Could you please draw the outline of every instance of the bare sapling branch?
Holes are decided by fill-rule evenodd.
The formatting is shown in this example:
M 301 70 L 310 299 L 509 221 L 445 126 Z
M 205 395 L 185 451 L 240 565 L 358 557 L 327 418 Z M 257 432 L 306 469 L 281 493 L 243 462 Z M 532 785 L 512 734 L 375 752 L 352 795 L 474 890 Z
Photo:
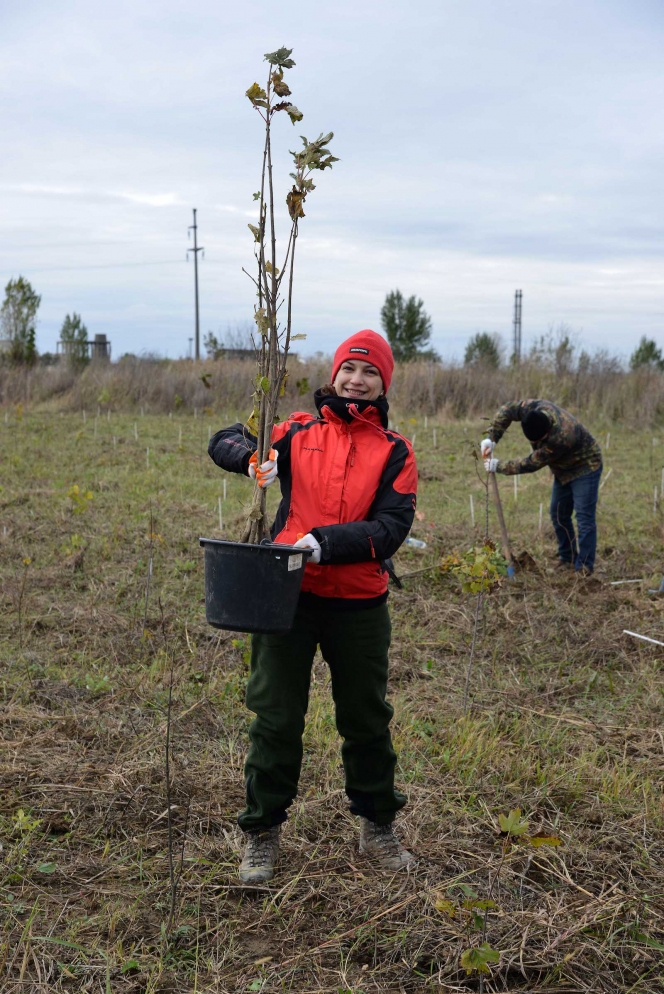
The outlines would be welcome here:
M 295 246 L 300 218 L 305 217 L 303 206 L 308 194 L 315 189 L 311 174 L 331 167 L 338 159 L 330 153 L 328 146 L 334 135 L 330 132 L 311 142 L 302 135 L 303 149 L 291 153 L 295 171 L 290 174 L 293 183 L 285 199 L 290 223 L 286 250 L 281 268 L 277 266 L 278 246 L 272 151 L 272 129 L 275 115 L 284 110 L 293 124 L 303 119 L 303 113 L 286 98 L 292 95 L 283 75 L 296 64 L 290 57 L 293 50 L 282 48 L 265 55 L 269 68 L 265 89 L 255 82 L 245 93 L 265 124 L 260 189 L 253 195 L 259 210 L 258 225 L 248 224 L 254 238 L 254 252 L 258 273 L 257 278 L 250 277 L 256 286 L 257 303 L 254 308 L 257 371 L 255 381 L 252 412 L 246 423 L 247 432 L 257 438 L 257 458 L 260 465 L 268 458 L 274 424 L 278 421 L 279 402 L 284 393 L 287 376 L 287 360 L 291 341 L 306 338 L 306 334 L 292 335 L 292 310 Z M 267 533 L 266 492 L 256 484 L 246 523 L 241 538 L 242 542 L 259 543 Z M 283 276 L 287 270 L 288 278 L 285 301 L 281 289 Z M 280 326 L 279 313 L 285 302 L 285 327 Z

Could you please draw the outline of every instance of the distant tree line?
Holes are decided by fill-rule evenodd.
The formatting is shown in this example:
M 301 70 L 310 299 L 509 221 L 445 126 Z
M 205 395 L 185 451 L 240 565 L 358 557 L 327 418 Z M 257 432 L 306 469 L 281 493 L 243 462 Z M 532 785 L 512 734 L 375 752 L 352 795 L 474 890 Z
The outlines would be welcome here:
M 21 276 L 10 279 L 5 288 L 5 296 L 0 311 L 0 360 L 11 364 L 33 366 L 39 361 L 44 365 L 48 365 L 56 361 L 56 357 L 47 352 L 40 356 L 36 347 L 36 336 L 37 314 L 41 301 L 41 296 L 37 294 L 28 280 Z M 79 314 L 75 312 L 65 317 L 60 333 L 60 340 L 68 345 L 67 354 L 70 361 L 77 365 L 84 365 L 89 361 L 88 350 L 88 331 Z
M 599 363 L 604 370 L 618 372 L 623 367 L 620 359 L 601 349 L 594 357 L 584 349 L 578 350 L 571 330 L 564 323 L 556 329 L 552 329 L 535 339 L 522 361 L 553 368 L 559 374 L 574 372 L 588 372 L 592 366 Z M 473 335 L 466 345 L 463 364 L 467 367 L 497 370 L 505 364 L 503 343 L 500 335 L 496 333 L 480 332 Z M 630 370 L 647 369 L 664 372 L 664 356 L 655 341 L 643 336 L 629 360 Z M 516 361 L 513 355 L 508 362 L 513 365 Z
M 0 309 L 0 362 L 32 366 L 39 361 L 47 365 L 57 360 L 50 352 L 39 355 L 36 346 L 37 315 L 41 299 L 27 279 L 21 276 L 6 283 L 4 300 Z M 388 293 L 380 313 L 381 324 L 398 363 L 419 360 L 438 362 L 441 358 L 430 345 L 432 322 L 421 299 L 413 295 L 407 298 L 397 289 Z M 584 350 L 578 350 L 571 329 L 563 324 L 536 339 L 522 361 L 549 366 L 559 373 L 588 371 L 599 362 L 602 368 L 618 372 L 622 367 L 620 360 L 605 351 L 592 356 Z M 464 366 L 473 368 L 495 370 L 505 365 L 505 350 L 500 334 L 481 331 L 472 336 L 467 343 L 464 355 Z M 254 348 L 251 325 L 246 322 L 227 328 L 225 334 L 217 336 L 210 331 L 203 342 L 209 359 L 222 359 L 227 352 L 247 351 Z M 82 366 L 88 363 L 88 330 L 79 313 L 73 312 L 65 316 L 60 332 L 60 340 L 65 346 L 68 360 L 75 365 Z M 664 355 L 654 340 L 643 336 L 629 359 L 629 368 L 664 372 Z

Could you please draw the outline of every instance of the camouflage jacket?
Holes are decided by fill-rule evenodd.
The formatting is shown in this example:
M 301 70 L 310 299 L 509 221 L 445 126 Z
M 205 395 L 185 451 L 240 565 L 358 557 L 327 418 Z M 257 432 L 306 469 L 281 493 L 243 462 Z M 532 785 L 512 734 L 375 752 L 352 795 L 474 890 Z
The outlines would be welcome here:
M 552 423 L 551 429 L 542 441 L 531 443 L 533 450 L 527 457 L 499 463 L 498 472 L 511 475 L 534 472 L 548 465 L 558 481 L 563 485 L 602 466 L 601 447 L 587 429 L 570 413 L 547 400 L 528 399 L 521 401 L 513 401 L 502 406 L 492 420 L 488 435 L 491 440 L 498 442 L 512 421 L 520 421 L 525 414 L 536 410 L 547 414 Z

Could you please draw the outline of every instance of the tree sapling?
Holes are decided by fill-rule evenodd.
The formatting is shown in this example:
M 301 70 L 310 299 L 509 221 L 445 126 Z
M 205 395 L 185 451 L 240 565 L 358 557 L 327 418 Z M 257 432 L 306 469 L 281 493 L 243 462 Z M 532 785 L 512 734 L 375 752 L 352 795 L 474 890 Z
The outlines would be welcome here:
M 256 288 L 257 302 L 254 309 L 256 328 L 255 344 L 257 359 L 253 411 L 245 427 L 256 438 L 259 465 L 268 458 L 272 429 L 278 418 L 277 412 L 279 400 L 284 394 L 287 375 L 287 357 L 291 341 L 306 338 L 304 334 L 292 335 L 292 306 L 295 251 L 300 219 L 304 217 L 304 206 L 307 196 L 315 189 L 311 174 L 330 168 L 337 159 L 330 152 L 328 146 L 334 133 L 321 134 L 313 142 L 302 136 L 303 148 L 292 153 L 295 172 L 290 173 L 293 183 L 286 197 L 290 226 L 285 254 L 280 267 L 277 263 L 276 207 L 273 178 L 272 128 L 275 115 L 285 111 L 293 124 L 302 120 L 303 114 L 288 98 L 292 93 L 283 75 L 296 64 L 291 58 L 292 50 L 283 47 L 264 56 L 270 67 L 265 88 L 254 82 L 245 93 L 265 125 L 260 188 L 253 196 L 258 206 L 257 223 L 248 225 L 254 239 L 254 254 L 257 270 L 256 277 L 249 275 Z M 240 541 L 258 544 L 266 533 L 266 492 L 256 485 L 248 518 Z M 280 315 L 285 304 L 285 315 Z

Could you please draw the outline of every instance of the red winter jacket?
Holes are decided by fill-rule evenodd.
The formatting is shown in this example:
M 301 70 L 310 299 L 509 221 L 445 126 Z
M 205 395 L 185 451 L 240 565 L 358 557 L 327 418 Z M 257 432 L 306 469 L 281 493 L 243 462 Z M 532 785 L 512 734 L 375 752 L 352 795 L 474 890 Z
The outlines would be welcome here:
M 307 563 L 301 591 L 327 598 L 369 600 L 386 597 L 388 576 L 383 563 L 397 551 L 412 526 L 416 501 L 417 472 L 413 450 L 408 440 L 387 428 L 387 401 L 353 401 L 335 396 L 325 396 L 317 392 L 315 398 L 320 417 L 298 411 L 273 429 L 272 444 L 279 454 L 278 473 L 282 497 L 271 532 L 273 542 L 293 545 L 300 536 L 311 532 L 322 545 L 321 565 Z M 216 464 L 227 470 L 247 474 L 249 459 L 258 441 L 239 423 L 216 433 L 210 440 L 209 453 Z

